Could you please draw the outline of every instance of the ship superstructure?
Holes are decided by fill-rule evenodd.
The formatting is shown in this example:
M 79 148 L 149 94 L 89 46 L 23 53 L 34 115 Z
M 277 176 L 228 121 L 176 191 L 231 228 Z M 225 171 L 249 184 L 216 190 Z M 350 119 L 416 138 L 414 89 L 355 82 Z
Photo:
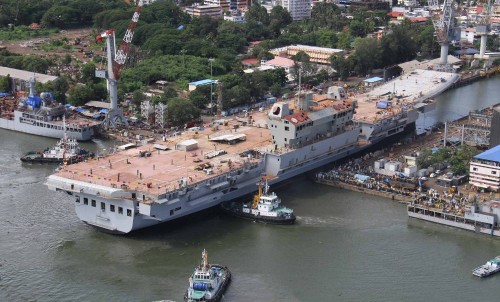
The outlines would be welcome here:
M 327 95 L 314 95 L 309 92 L 301 92 L 294 101 L 276 103 L 266 112 L 257 112 L 242 118 L 236 118 L 218 121 L 209 127 L 185 131 L 182 135 L 171 137 L 162 144 L 150 144 L 111 154 L 103 158 L 95 159 L 62 168 L 47 180 L 48 189 L 65 192 L 73 196 L 78 217 L 87 223 L 113 233 L 125 233 L 185 216 L 256 191 L 259 180 L 265 175 L 271 185 L 327 164 L 364 149 L 403 130 L 407 126 L 415 123 L 418 109 L 410 102 L 404 101 L 392 103 L 390 108 L 377 108 L 376 103 L 357 98 L 349 97 L 343 87 L 330 87 Z M 364 131 L 365 127 L 376 127 L 371 131 Z
M 21 99 L 18 103 L 16 108 L 9 108 L 8 103 L 13 103 L 13 100 L 7 100 L 7 98 L 0 100 L 0 128 L 41 136 L 56 138 L 63 138 L 65 132 L 63 122 L 63 117 L 66 116 L 66 132 L 68 137 L 82 141 L 90 140 L 95 134 L 96 128 L 99 123 L 94 121 L 69 116 L 65 106 L 55 101 L 50 93 L 43 92 L 38 96 L 35 89 L 35 78 L 30 79 L 30 89 L 29 96 Z

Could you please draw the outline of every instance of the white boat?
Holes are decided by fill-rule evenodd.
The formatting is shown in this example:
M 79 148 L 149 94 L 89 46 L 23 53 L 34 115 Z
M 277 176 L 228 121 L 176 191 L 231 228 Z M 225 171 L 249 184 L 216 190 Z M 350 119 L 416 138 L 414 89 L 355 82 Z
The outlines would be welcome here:
M 97 133 L 97 128 L 100 123 L 84 119 L 69 115 L 66 107 L 62 104 L 55 102 L 51 94 L 44 92 L 37 96 L 35 88 L 35 80 L 33 77 L 30 82 L 30 93 L 28 97 L 23 99 L 17 104 L 17 108 L 13 108 L 9 110 L 5 110 L 5 108 L 12 108 L 15 97 L 0 97 L 0 104 L 0 128 L 35 135 L 54 138 L 63 138 L 65 132 L 62 120 L 66 116 L 66 132 L 69 137 L 81 141 L 87 141 L 94 137 Z
M 474 269 L 472 272 L 473 275 L 481 278 L 489 276 L 500 271 L 500 256 L 498 256 L 488 261 L 483 265 Z
M 185 294 L 184 301 L 193 302 L 202 301 L 209 302 L 220 301 L 231 280 L 231 273 L 227 267 L 216 264 L 209 264 L 207 251 L 203 250 L 202 255 L 202 259 L 200 265 L 196 267 L 193 273 L 189 279 L 189 287 Z
M 272 224 L 293 224 L 296 219 L 292 209 L 281 206 L 281 199 L 277 196 L 275 192 L 270 192 L 268 182 L 267 184 L 267 179 L 263 179 L 259 184 L 259 189 L 252 202 L 242 202 L 238 201 L 234 202 L 230 201 L 222 203 L 221 206 L 224 211 L 234 216 L 261 222 Z
M 58 163 L 71 164 L 79 162 L 84 160 L 93 156 L 93 153 L 85 149 L 80 148 L 78 141 L 74 138 L 69 138 L 65 130 L 64 133 L 63 138 L 56 143 L 56 145 L 51 148 L 48 148 L 42 152 L 30 152 L 21 157 L 21 161 L 25 162 L 36 163 Z M 63 128 L 65 128 L 65 122 L 63 117 Z

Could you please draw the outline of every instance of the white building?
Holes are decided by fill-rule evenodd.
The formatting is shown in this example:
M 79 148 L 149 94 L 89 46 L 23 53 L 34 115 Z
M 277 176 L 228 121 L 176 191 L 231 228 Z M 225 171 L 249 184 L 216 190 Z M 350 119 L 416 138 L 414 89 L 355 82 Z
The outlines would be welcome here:
M 282 0 L 281 2 L 281 6 L 288 10 L 291 16 L 294 21 L 306 19 L 311 17 L 312 0 Z
M 471 160 L 470 164 L 469 183 L 477 187 L 488 189 L 494 191 L 498 191 L 500 188 L 500 145 L 497 146 L 482 153 L 477 155 Z

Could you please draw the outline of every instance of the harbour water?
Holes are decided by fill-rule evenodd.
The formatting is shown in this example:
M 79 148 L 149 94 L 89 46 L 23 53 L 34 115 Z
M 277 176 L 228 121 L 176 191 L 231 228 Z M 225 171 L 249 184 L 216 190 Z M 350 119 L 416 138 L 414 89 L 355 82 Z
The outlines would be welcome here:
M 187 279 L 198 261 L 202 248 L 208 249 L 209 261 L 227 265 L 233 273 L 233 281 L 226 294 L 225 301 L 433 301 L 496 301 L 500 296 L 497 289 L 499 275 L 483 280 L 472 277 L 471 270 L 500 253 L 500 240 L 490 237 L 407 218 L 405 206 L 393 201 L 313 183 L 303 176 L 274 189 L 287 207 L 294 208 L 298 224 L 291 226 L 271 226 L 228 217 L 216 211 L 192 218 L 182 223 L 168 224 L 123 237 L 101 233 L 80 222 L 74 213 L 72 200 L 69 196 L 49 191 L 44 185 L 45 178 L 52 173 L 53 166 L 21 164 L 19 158 L 25 151 L 42 149 L 53 144 L 55 140 L 0 130 L 0 267 L 0 301 L 150 301 L 166 299 L 181 301 L 187 285 Z M 454 119 L 473 110 L 500 102 L 500 76 L 447 92 L 439 97 L 436 111 L 425 115 L 426 128 L 433 118 L 441 121 Z M 86 148 L 106 147 L 106 143 L 98 140 L 98 144 L 82 144 Z

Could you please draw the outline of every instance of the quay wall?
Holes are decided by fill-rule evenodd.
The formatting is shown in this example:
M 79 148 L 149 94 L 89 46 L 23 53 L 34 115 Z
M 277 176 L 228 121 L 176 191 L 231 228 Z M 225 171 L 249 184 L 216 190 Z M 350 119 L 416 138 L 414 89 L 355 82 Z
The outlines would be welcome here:
M 315 182 L 327 185 L 344 189 L 373 195 L 390 199 L 399 201 L 404 203 L 408 203 L 412 201 L 412 197 L 391 192 L 382 191 L 380 190 L 370 189 L 354 185 L 339 181 L 334 180 L 322 179 L 316 179 Z

